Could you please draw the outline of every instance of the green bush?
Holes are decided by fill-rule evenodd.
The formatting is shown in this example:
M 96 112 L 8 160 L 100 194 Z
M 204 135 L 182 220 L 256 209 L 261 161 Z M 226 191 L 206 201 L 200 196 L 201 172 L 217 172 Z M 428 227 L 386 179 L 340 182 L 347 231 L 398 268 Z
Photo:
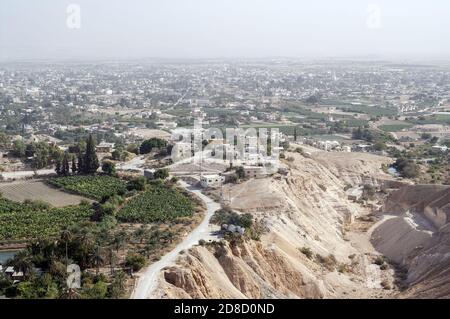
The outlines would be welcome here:
M 147 140 L 146 140 L 143 142 L 142 143 L 139 150 L 140 152 L 140 154 L 145 154 L 149 153 L 154 149 L 160 149 L 167 146 L 167 141 L 162 139 L 156 138 L 152 138 Z
M 242 227 L 247 228 L 251 228 L 253 221 L 252 215 L 248 213 L 240 214 L 236 213 L 229 209 L 224 208 L 219 210 L 215 212 L 211 219 L 211 223 L 220 225 L 225 224 L 231 224 Z
M 128 182 L 127 187 L 128 190 L 131 191 L 135 191 L 133 190 L 140 191 L 141 191 L 145 189 L 147 182 L 146 178 L 144 177 L 137 177 L 139 178 L 135 178 Z
M 303 247 L 299 249 L 301 253 L 305 255 L 308 259 L 312 259 L 313 255 L 313 253 L 311 249 L 307 247 Z
M 127 267 L 129 267 L 134 271 L 138 271 L 145 266 L 146 262 L 146 258 L 142 255 L 138 253 L 129 253 L 127 254 L 125 263 Z
M 393 166 L 399 173 L 402 177 L 409 178 L 414 178 L 418 177 L 420 171 L 419 170 L 419 166 L 412 160 L 404 158 L 398 158 L 394 164 Z
M 110 175 L 114 175 L 116 172 L 116 168 L 114 163 L 110 161 L 104 161 L 102 165 L 102 171 L 107 174 Z
M 335 267 L 336 267 L 337 261 L 334 255 L 331 254 L 327 256 L 323 256 L 319 254 L 316 254 L 316 261 L 321 264 L 327 269 L 330 271 L 334 271 Z
M 375 264 L 379 266 L 383 265 L 385 262 L 385 260 L 383 256 L 377 256 L 375 260 L 374 259 L 374 264 Z
M 106 298 L 108 290 L 108 287 L 106 283 L 102 281 L 99 281 L 94 284 L 87 287 L 83 287 L 83 292 L 82 294 L 83 298 L 88 299 L 102 299 Z
M 159 169 L 155 171 L 154 176 L 155 179 L 159 179 L 163 180 L 169 177 L 169 170 L 167 169 Z

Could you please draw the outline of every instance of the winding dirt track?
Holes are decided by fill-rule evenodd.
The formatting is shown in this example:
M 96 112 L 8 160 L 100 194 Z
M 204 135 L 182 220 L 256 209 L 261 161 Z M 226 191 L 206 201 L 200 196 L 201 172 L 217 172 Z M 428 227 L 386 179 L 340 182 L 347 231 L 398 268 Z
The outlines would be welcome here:
M 180 243 L 170 252 L 165 255 L 158 261 L 152 264 L 141 272 L 139 280 L 132 293 L 131 299 L 143 299 L 152 298 L 152 293 L 156 287 L 158 282 L 158 276 L 163 268 L 173 265 L 177 258 L 179 253 L 183 250 L 187 250 L 197 243 L 201 239 L 207 240 L 212 239 L 211 231 L 209 227 L 209 223 L 212 216 L 220 207 L 219 203 L 215 202 L 210 198 L 202 194 L 200 190 L 193 187 L 184 182 L 180 181 L 180 185 L 197 196 L 202 200 L 203 200 L 207 207 L 207 211 L 203 220 L 200 225 L 196 228 Z

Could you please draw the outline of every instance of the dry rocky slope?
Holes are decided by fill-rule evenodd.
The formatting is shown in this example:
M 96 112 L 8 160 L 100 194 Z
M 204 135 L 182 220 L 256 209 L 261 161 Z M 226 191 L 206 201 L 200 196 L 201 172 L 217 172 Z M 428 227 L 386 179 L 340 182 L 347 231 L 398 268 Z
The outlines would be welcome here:
M 372 242 L 378 250 L 391 259 L 407 269 L 406 285 L 410 288 L 399 294 L 399 297 L 420 298 L 450 298 L 450 187 L 429 185 L 404 186 L 390 196 L 383 207 L 383 211 L 387 216 L 387 220 L 374 230 L 372 234 Z
M 370 236 L 383 253 L 389 254 L 376 239 L 389 218 L 375 224 L 362 222 L 378 207 L 366 207 L 349 200 L 344 190 L 346 187 L 367 184 L 378 186 L 385 180 L 390 180 L 390 176 L 382 172 L 381 165 L 390 163 L 391 159 L 365 154 L 314 152 L 306 156 L 295 153 L 287 154 L 294 160 L 286 162 L 289 167 L 289 175 L 262 179 L 254 179 L 235 185 L 227 185 L 223 191 L 224 197 L 229 200 L 229 206 L 237 211 L 248 212 L 265 224 L 267 231 L 259 241 L 247 240 L 242 243 L 231 243 L 201 246 L 197 246 L 179 255 L 176 265 L 164 269 L 159 276 L 158 286 L 149 297 L 156 298 L 380 298 L 398 296 L 399 292 L 394 285 L 394 270 L 390 267 L 382 267 L 374 263 L 379 255 L 370 242 Z M 432 274 L 411 271 L 411 283 L 426 275 L 433 281 Z M 434 254 L 439 247 L 431 244 L 432 240 L 441 242 L 439 238 L 428 236 Z M 416 291 L 408 290 L 400 296 L 415 296 Z M 434 262 L 429 258 L 428 263 Z

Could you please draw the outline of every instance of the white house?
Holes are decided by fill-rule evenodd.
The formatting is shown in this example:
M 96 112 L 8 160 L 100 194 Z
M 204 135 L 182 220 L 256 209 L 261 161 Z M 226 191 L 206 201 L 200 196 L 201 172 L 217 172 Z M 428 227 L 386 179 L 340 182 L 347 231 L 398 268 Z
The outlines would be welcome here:
M 213 187 L 217 187 L 221 185 L 225 182 L 225 177 L 217 174 L 212 174 L 210 175 L 202 175 L 200 181 L 201 186 L 205 188 Z
M 432 148 L 440 150 L 442 152 L 446 152 L 448 149 L 448 147 L 444 145 L 445 146 L 439 145 L 435 145 L 433 146 L 432 147 Z
M 266 168 L 258 166 L 244 166 L 245 177 L 252 178 L 262 178 L 268 176 Z

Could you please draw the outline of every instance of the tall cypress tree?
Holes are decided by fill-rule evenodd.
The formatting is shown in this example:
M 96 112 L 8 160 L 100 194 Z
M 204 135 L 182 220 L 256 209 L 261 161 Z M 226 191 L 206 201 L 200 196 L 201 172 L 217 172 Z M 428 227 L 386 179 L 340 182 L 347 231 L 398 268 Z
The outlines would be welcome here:
M 61 175 L 61 167 L 62 169 L 61 161 L 59 158 L 56 162 L 56 166 L 55 170 L 57 174 L 57 175 Z
M 72 161 L 71 166 L 72 174 L 76 174 L 77 172 L 77 167 L 76 163 L 75 156 L 72 156 L 72 160 L 70 161 Z
M 80 150 L 79 149 L 78 157 L 77 168 L 78 174 L 83 174 L 84 170 L 83 160 L 84 160 L 82 151 Z
M 95 143 L 93 136 L 90 134 L 87 140 L 86 147 L 86 153 L 84 154 L 83 165 L 83 172 L 86 174 L 94 174 L 97 170 L 99 167 L 99 162 L 98 158 L 96 154 Z
M 68 155 L 69 154 L 65 153 L 63 158 L 62 167 L 62 175 L 67 175 L 70 173 L 69 166 L 69 162 Z

